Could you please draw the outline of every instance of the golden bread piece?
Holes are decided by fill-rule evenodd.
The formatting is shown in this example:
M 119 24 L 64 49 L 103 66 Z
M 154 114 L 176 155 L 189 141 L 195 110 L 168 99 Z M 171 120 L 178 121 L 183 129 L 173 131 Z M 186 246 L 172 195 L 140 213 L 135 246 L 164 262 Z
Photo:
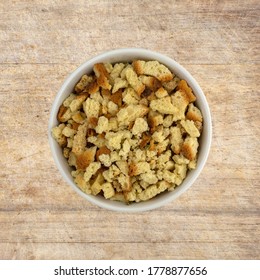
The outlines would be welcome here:
M 57 120 L 60 122 L 65 122 L 69 120 L 72 116 L 72 112 L 71 112 L 70 108 L 65 107 L 63 104 L 62 104 L 59 109 L 57 116 Z
M 76 166 L 78 170 L 80 170 L 85 171 L 88 166 L 94 161 L 95 157 L 95 155 L 97 147 L 93 147 L 84 151 L 84 152 L 77 156 L 76 162 Z
M 179 154 L 181 152 L 181 148 L 183 143 L 183 140 L 181 131 L 179 127 L 171 127 L 170 130 L 171 135 L 170 138 L 171 147 L 172 151 L 176 154 Z
M 126 78 L 131 87 L 135 90 L 138 95 L 140 96 L 145 89 L 145 85 L 140 81 L 136 73 L 133 69 L 134 68 L 129 67 L 126 71 Z
M 152 91 L 155 92 L 162 86 L 162 83 L 156 78 L 152 76 L 140 75 L 139 78 L 144 85 Z
M 100 173 L 99 173 L 96 178 L 95 177 L 93 184 L 92 182 L 90 189 L 91 187 L 91 192 L 94 196 L 95 195 L 99 194 L 102 189 L 102 186 L 105 181 L 103 175 Z
M 117 113 L 117 117 L 119 125 L 122 125 L 127 126 L 138 118 L 143 117 L 148 113 L 149 109 L 149 108 L 143 105 L 135 105 L 131 104 L 123 108 Z
M 187 99 L 188 97 L 189 102 L 193 102 L 196 101 L 196 98 L 192 91 L 192 89 L 190 88 L 185 80 L 180 80 L 180 82 L 178 84 L 177 88 L 178 90 L 182 90 L 186 93 Z
M 93 81 L 93 77 L 92 76 L 84 75 L 83 75 L 80 80 L 76 85 L 74 89 L 77 92 L 75 93 L 80 93 Z
M 181 120 L 180 123 L 181 125 L 185 130 L 191 137 L 199 137 L 200 135 L 200 133 L 196 126 L 194 122 L 190 120 Z
M 160 63 L 157 61 L 146 61 L 138 60 L 133 62 L 133 67 L 135 71 L 138 75 L 147 75 L 152 76 L 158 79 L 159 81 L 164 82 L 171 81 L 169 80 L 173 79 L 173 75 L 169 69 L 164 65 Z
M 157 111 L 162 114 L 176 114 L 176 113 L 178 109 L 173 105 L 171 101 L 171 97 L 169 96 L 161 98 L 160 99 L 152 100 L 150 104 L 150 107 L 153 111 Z
M 87 144 L 86 137 L 88 125 L 86 122 L 79 126 L 76 134 L 74 137 L 72 148 L 72 152 L 76 155 L 82 154 L 85 150 L 86 144 Z
M 184 141 L 183 146 L 182 144 L 181 152 L 185 157 L 191 161 L 195 159 L 197 154 L 197 150 L 199 145 L 197 138 L 188 136 Z
M 112 86 L 109 83 L 109 74 L 107 70 L 106 69 L 105 65 L 102 63 L 98 63 L 94 65 L 93 69 L 95 74 L 97 78 L 97 84 L 101 87 L 105 89 L 106 89 L 110 90 Z
M 202 115 L 200 110 L 195 106 L 194 105 L 192 102 L 191 104 L 189 104 L 187 113 L 186 114 L 186 118 L 190 120 L 193 120 L 194 122 L 199 121 L 197 122 L 202 122 L 203 118 L 202 120 Z

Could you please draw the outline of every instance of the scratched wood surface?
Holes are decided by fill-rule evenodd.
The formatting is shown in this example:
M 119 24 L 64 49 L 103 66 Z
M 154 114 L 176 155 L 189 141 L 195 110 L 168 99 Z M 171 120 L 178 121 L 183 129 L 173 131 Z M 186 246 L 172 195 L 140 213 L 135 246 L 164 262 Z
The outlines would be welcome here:
M 97 1 L 39 1 L 0 0 L 0 7 L 0 229 L 0 259 L 259 259 L 260 255 L 260 200 L 259 151 L 260 103 L 259 82 L 260 78 L 259 59 L 259 32 L 260 4 L 258 0 L 204 1 L 168 1 L 164 0 L 148 1 L 101 0 Z M 53 161 L 47 139 L 47 126 L 51 106 L 57 92 L 66 76 L 87 59 L 106 50 L 123 47 L 142 47 L 160 52 L 174 58 L 191 72 L 203 89 L 210 105 L 213 121 L 213 140 L 209 159 L 200 177 L 189 190 L 175 201 L 157 210 L 138 214 L 129 214 L 109 212 L 92 205 L 79 196 L 64 182 Z

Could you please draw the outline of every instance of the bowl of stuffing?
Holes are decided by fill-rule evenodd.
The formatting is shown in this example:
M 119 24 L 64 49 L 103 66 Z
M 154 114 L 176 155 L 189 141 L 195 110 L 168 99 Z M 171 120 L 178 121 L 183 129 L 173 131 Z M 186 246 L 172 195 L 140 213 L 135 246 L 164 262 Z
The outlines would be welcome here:
M 174 200 L 192 185 L 201 172 L 206 162 L 210 149 L 212 134 L 212 128 L 210 110 L 203 91 L 191 74 L 174 60 L 162 54 L 145 49 L 135 48 L 128 48 L 108 51 L 88 60 L 68 76 L 55 98 L 50 115 L 48 131 L 49 141 L 54 160 L 63 178 L 74 190 L 88 201 L 105 209 L 124 212 L 136 212 L 150 210 L 160 207 Z

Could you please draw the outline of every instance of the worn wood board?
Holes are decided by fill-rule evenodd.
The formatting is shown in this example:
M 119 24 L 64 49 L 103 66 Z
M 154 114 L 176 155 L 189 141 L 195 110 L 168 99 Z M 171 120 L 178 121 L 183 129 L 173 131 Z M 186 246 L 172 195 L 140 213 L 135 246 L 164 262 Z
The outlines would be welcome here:
M 259 114 L 260 95 L 259 90 L 259 29 L 260 1 L 187 1 L 110 1 L 106 0 L 94 1 L 32 1 L 2 1 L 0 5 L 0 203 L 0 259 L 259 259 L 260 223 L 259 129 L 260 125 Z M 103 210 L 89 203 L 75 193 L 63 180 L 53 161 L 47 140 L 47 126 L 51 106 L 57 92 L 66 76 L 87 59 L 106 50 L 123 47 L 142 47 L 163 53 L 177 60 L 195 77 L 204 91 L 210 106 L 213 120 L 213 140 L 209 159 L 200 177 L 188 191 L 175 201 L 157 210 L 136 214 L 115 213 Z

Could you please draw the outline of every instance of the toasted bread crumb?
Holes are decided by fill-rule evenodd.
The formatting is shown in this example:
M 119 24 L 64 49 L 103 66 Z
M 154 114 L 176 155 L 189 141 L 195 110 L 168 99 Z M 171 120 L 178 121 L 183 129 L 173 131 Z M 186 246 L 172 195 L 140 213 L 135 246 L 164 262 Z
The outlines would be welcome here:
M 114 196 L 115 195 L 115 191 L 111 183 L 107 182 L 102 185 L 102 189 L 104 193 L 104 197 L 107 199 L 108 199 Z
M 166 190 L 170 185 L 168 182 L 164 181 L 161 181 L 156 184 L 157 185 L 152 185 L 148 188 L 143 191 L 142 193 L 138 194 L 138 198 L 143 201 L 149 200 L 150 199 L 154 197 L 160 193 Z
M 70 109 L 72 113 L 73 113 L 81 109 L 82 107 L 82 105 L 86 98 L 87 97 L 83 95 L 79 95 L 81 96 L 78 96 L 74 99 L 72 101 L 69 106 Z
M 137 75 L 133 69 L 132 68 L 128 68 L 126 71 L 126 78 L 128 82 L 131 86 L 136 92 L 139 96 L 141 95 L 145 88 L 145 85 L 139 80 Z
M 193 121 L 189 120 L 181 120 L 180 123 L 181 125 L 185 130 L 191 137 L 199 137 L 200 135 L 200 133 Z
M 179 154 L 180 153 L 183 141 L 183 140 L 180 128 L 178 127 L 171 127 L 170 130 L 171 134 L 170 138 L 171 148 L 175 154 Z
M 57 120 L 60 122 L 65 122 L 69 120 L 71 118 L 72 114 L 71 110 L 68 108 L 67 108 L 62 104 L 59 109 L 57 116 Z
M 81 154 L 85 151 L 86 143 L 87 124 L 88 123 L 83 123 L 83 124 L 79 126 L 76 135 L 74 137 L 72 149 L 72 152 L 77 155 Z
M 79 173 L 75 174 L 75 182 L 84 193 L 91 194 L 90 185 L 89 183 L 85 181 L 84 177 L 84 173 L 82 172 L 77 172 Z
M 136 163 L 131 163 L 129 166 L 129 176 L 135 176 L 146 172 L 150 170 L 150 166 L 149 163 L 145 162 L 140 162 Z
M 125 88 L 129 85 L 128 84 L 127 80 L 120 78 L 116 78 L 114 82 L 114 87 L 113 85 L 112 93 L 114 93 L 118 91 L 120 89 Z
M 124 92 L 124 96 L 123 99 L 124 103 L 129 104 L 127 105 L 133 104 L 135 105 L 139 103 L 140 98 L 136 93 L 133 88 L 127 87 L 129 88 L 126 88 Z
M 76 97 L 76 95 L 72 93 L 62 102 L 64 103 L 62 103 L 64 107 L 68 108 L 71 103 Z
M 185 119 L 185 112 L 187 107 L 189 103 L 189 100 L 186 94 L 181 90 L 180 90 L 171 95 L 171 99 L 172 103 L 176 109 L 174 114 L 173 115 L 173 121 L 182 120 L 180 119 Z
M 114 66 L 112 71 L 111 72 L 109 77 L 112 84 L 114 84 L 115 79 L 119 77 L 120 75 L 120 74 L 125 66 L 125 64 L 123 63 L 116 63 Z
M 155 93 L 156 97 L 159 98 L 163 98 L 167 96 L 168 96 L 168 92 L 162 87 L 160 87 Z
M 105 89 L 111 90 L 111 85 L 109 83 L 109 78 L 108 80 L 109 75 L 103 63 L 98 63 L 94 65 L 93 69 L 97 78 L 97 84 L 101 87 Z
M 151 76 L 140 75 L 139 77 L 142 83 L 148 88 L 152 91 L 155 92 L 162 86 L 161 82 L 156 78 Z
M 77 156 L 76 165 L 78 170 L 80 170 L 85 171 L 85 170 L 90 164 L 90 163 L 94 161 L 95 157 L 96 149 L 98 148 L 94 147 L 93 147 L 88 149 L 81 154 Z
M 148 125 L 146 121 L 142 118 L 137 118 L 134 123 L 134 125 L 132 129 L 132 131 L 133 135 L 137 135 L 142 133 L 146 131 L 148 131 Z
M 64 124 L 60 124 L 59 126 L 52 128 L 52 135 L 54 138 L 58 143 L 61 147 L 66 147 L 67 141 L 66 137 L 62 133 L 63 130 L 65 126 Z
M 92 176 L 96 174 L 96 173 L 101 167 L 101 166 L 100 162 L 91 162 L 86 168 L 86 170 L 84 174 L 84 179 L 87 183 L 91 178 Z
M 156 77 L 159 81 L 165 82 L 170 81 L 173 77 L 173 75 L 167 67 L 157 61 L 151 61 L 145 62 L 147 61 L 136 60 L 138 61 L 134 61 L 133 64 L 134 69 L 138 75 L 142 75 L 143 74 Z
M 193 102 L 196 101 L 196 97 L 194 95 L 191 88 L 190 88 L 185 80 L 180 80 L 180 82 L 178 84 L 177 89 L 182 90 L 185 92 L 188 98 L 189 102 Z
M 81 115 L 84 113 L 82 113 L 78 111 L 79 112 L 75 112 L 72 116 L 72 118 L 76 123 L 81 124 L 84 122 L 84 117 Z
M 66 126 L 62 131 L 62 134 L 67 137 L 72 137 L 76 134 L 76 130 L 75 130 L 71 128 Z
M 83 75 L 80 80 L 76 85 L 75 87 L 75 91 L 78 93 L 82 92 L 93 80 L 93 77 L 91 77 L 93 76 Z
M 108 129 L 108 119 L 106 117 L 102 116 L 100 117 L 99 117 L 97 125 L 95 130 L 96 130 L 97 133 L 100 134 L 103 132 L 106 132 Z
M 102 174 L 100 172 L 97 177 L 95 179 L 92 185 L 91 186 L 91 193 L 95 195 L 97 195 L 102 190 L 102 186 L 104 182 L 104 178 Z
M 192 102 L 191 104 L 189 104 L 188 110 L 186 116 L 187 119 L 192 120 L 195 122 L 198 121 L 198 122 L 202 122 L 202 115 L 199 109 L 195 106 L 194 105 Z
M 120 170 L 124 175 L 128 175 L 129 171 L 128 163 L 127 162 L 123 160 L 118 160 L 120 161 L 116 161 L 116 164 Z
M 176 107 L 172 104 L 171 99 L 170 97 L 163 97 L 165 98 L 155 99 L 157 100 L 152 100 L 150 104 L 150 108 L 155 111 L 157 111 L 162 114 L 175 114 L 177 111 Z
M 117 116 L 119 124 L 120 125 L 128 126 L 131 122 L 135 121 L 136 119 L 144 116 L 148 113 L 149 109 L 146 106 L 142 105 L 132 105 L 133 104 L 126 106 L 127 107 L 121 109 L 117 114 Z
M 93 117 L 98 118 L 99 114 L 100 107 L 100 103 L 97 101 L 90 98 L 88 98 L 83 104 L 83 108 L 85 113 L 87 117 L 88 118 Z
M 196 158 L 198 146 L 199 146 L 197 138 L 187 136 L 182 146 L 181 152 L 185 157 L 191 161 L 195 159 Z
M 99 148 L 96 153 L 96 160 L 98 161 L 99 160 L 99 156 L 103 154 L 105 154 L 110 155 L 111 151 L 105 146 L 103 146 Z
M 162 84 L 165 89 L 166 89 L 169 94 L 172 93 L 173 89 L 174 91 L 177 86 L 180 80 L 179 78 L 175 76 L 173 79 L 167 82 L 163 82 Z

